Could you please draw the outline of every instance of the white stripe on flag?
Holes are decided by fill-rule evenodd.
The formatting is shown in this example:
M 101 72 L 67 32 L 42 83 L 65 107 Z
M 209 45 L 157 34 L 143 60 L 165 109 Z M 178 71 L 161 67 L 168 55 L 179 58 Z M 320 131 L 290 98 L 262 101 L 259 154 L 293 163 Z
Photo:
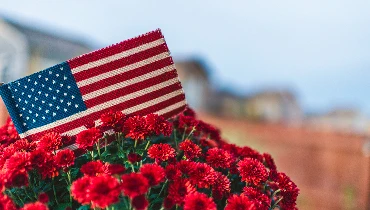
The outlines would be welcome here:
M 77 67 L 72 69 L 72 73 L 77 73 L 92 68 L 109 63 L 113 61 L 121 59 L 135 54 L 155 47 L 165 43 L 164 39 L 160 37 L 160 39 L 154 41 L 125 51 L 106 57 Z
M 56 121 L 40 127 L 31 129 L 21 134 L 19 134 L 22 139 L 30 135 L 34 134 L 56 127 L 64 124 L 78 119 L 99 111 L 113 106 L 124 102 L 150 93 L 168 86 L 179 82 L 177 78 L 175 78 L 164 82 L 141 90 L 127 95 L 123 96 L 117 98 L 95 106 L 88 109 L 84 111 L 77 113 L 66 118 L 62 119 Z M 166 101 L 164 100 L 183 94 L 182 89 L 171 92 L 171 93 L 162 96 L 154 100 L 162 101 Z M 135 106 L 134 105 L 134 109 L 141 110 L 137 108 L 143 105 L 139 104 Z M 142 104 L 144 104 L 148 102 L 146 102 Z
M 184 100 L 179 102 L 178 102 L 167 107 L 163 109 L 156 112 L 154 113 L 158 115 L 163 115 L 174 110 L 183 106 L 186 105 L 186 101 Z
M 169 66 L 162 68 L 134 78 L 118 83 L 106 87 L 89 93 L 82 96 L 83 100 L 85 101 L 96 97 L 102 95 L 106 94 L 115 90 L 120 89 L 124 87 L 138 83 L 146 80 L 160 75 L 170 71 L 173 70 L 175 70 L 174 65 L 169 65 Z
M 112 77 L 123 73 L 129 71 L 142 67 L 163 59 L 170 57 L 170 54 L 167 52 L 165 52 L 149 58 L 136 63 L 131 64 L 108 72 L 103 73 L 93 77 L 88 78 L 84 80 L 77 82 L 77 86 L 80 88 L 87 85 Z

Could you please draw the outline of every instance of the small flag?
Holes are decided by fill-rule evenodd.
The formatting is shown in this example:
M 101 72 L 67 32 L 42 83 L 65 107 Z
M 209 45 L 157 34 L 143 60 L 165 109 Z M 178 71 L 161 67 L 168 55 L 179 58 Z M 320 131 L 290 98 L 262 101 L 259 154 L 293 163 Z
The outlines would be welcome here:
M 65 135 L 75 135 L 85 129 L 85 124 L 91 122 L 100 123 L 99 119 L 102 114 L 110 110 L 119 111 L 131 115 L 143 115 L 154 113 L 166 117 L 170 117 L 182 111 L 186 105 L 185 97 L 171 56 L 161 31 L 159 29 L 148 33 L 119 43 L 72 59 L 31 75 L 1 86 L 0 93 L 18 132 L 21 138 L 36 139 L 46 133 L 53 131 Z

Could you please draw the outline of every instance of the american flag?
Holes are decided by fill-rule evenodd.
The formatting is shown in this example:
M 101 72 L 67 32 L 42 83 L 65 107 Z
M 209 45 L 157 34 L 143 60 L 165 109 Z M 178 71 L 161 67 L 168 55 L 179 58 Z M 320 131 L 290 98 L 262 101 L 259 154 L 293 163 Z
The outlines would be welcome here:
M 119 111 L 131 115 L 145 115 L 151 113 L 155 113 L 166 117 L 170 117 L 182 111 L 186 105 L 185 97 L 171 56 L 160 29 L 72 59 L 39 72 L 1 86 L 0 93 L 18 132 L 21 138 L 36 140 L 44 134 L 52 131 L 67 135 L 75 135 L 85 129 L 85 125 L 89 122 L 100 123 L 99 119 L 102 114 L 110 110 Z

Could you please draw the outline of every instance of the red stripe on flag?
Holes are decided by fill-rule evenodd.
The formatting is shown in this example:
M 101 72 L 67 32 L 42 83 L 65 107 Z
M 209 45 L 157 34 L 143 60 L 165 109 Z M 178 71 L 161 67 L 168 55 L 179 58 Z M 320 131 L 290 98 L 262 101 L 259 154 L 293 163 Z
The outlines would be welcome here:
M 105 57 L 125 51 L 136 47 L 159 39 L 164 37 L 159 29 L 156 30 L 148 33 L 128 40 L 126 40 L 117 44 L 106 47 L 90 53 L 79 56 L 80 57 L 73 58 L 70 60 L 68 62 L 71 68 L 75 68 L 79 66 L 84 65 L 91 62 L 99 60 Z
M 163 44 L 147 50 L 143 51 L 142 51 L 133 55 L 116 60 L 102 65 L 79 72 L 73 74 L 76 81 L 77 82 L 96 76 L 100 74 L 109 72 L 141 61 L 160 54 L 166 52 L 166 46 Z M 73 68 L 72 71 L 73 73 Z
M 167 119 L 177 114 L 181 113 L 185 109 L 187 105 L 184 105 L 180 107 L 169 112 L 162 114 L 162 116 L 166 119 Z
M 146 65 L 142 67 L 138 68 L 135 69 L 131 71 L 125 72 L 121 74 L 101 80 L 95 83 L 90 84 L 79 88 L 82 95 L 88 94 L 89 93 L 114 84 L 127 80 L 146 74 L 151 72 L 165 67 L 171 64 L 171 58 L 167 58 L 155 62 L 149 65 Z
M 129 115 L 145 115 L 148 113 L 154 113 L 161 110 L 162 109 L 169 106 L 174 104 L 185 100 L 185 95 L 183 94 L 172 98 L 165 101 L 163 101 L 157 104 L 146 108 L 141 110 L 139 110 Z
M 127 86 L 107 93 L 85 101 L 84 102 L 87 108 L 90 108 L 99 104 L 101 104 L 119 97 L 139 91 L 143 89 L 148 88 L 154 85 L 156 85 L 174 78 L 177 78 L 176 70 L 174 70 L 161 75 L 160 75 L 156 77 L 153 77 L 144 81 Z

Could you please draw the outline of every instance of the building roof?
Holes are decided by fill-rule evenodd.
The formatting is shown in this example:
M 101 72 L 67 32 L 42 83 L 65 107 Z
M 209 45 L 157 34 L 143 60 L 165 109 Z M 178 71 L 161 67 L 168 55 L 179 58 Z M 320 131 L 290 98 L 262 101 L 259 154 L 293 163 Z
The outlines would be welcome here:
M 53 58 L 53 55 L 60 57 L 65 57 L 65 59 L 70 59 L 71 52 L 79 53 L 82 54 L 97 48 L 97 47 L 93 45 L 91 41 L 87 41 L 86 37 L 82 37 L 65 31 L 60 29 L 41 26 L 41 24 L 22 21 L 20 21 L 14 18 L 10 18 L 0 14 L 0 19 L 9 25 L 13 27 L 18 31 L 24 35 L 28 41 L 31 49 L 36 49 L 49 57 Z
M 210 67 L 209 67 L 207 62 L 202 57 L 198 56 L 177 56 L 174 58 L 175 64 L 175 65 L 180 66 L 186 66 L 186 69 L 190 69 L 194 71 L 194 70 L 203 77 L 208 80 L 211 72 Z

